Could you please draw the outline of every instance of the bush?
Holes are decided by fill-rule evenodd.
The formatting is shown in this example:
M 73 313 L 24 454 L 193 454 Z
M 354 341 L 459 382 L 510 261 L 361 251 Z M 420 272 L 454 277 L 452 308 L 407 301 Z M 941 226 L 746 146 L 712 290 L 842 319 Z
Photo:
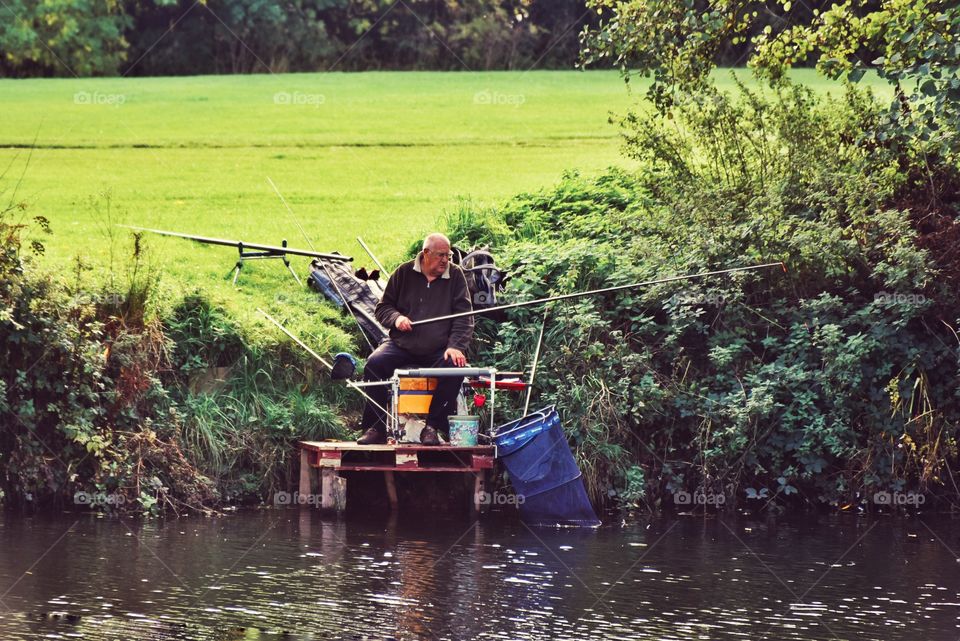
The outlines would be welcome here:
M 570 173 L 552 190 L 518 196 L 495 211 L 458 210 L 447 221 L 453 242 L 495 244 L 499 262 L 511 266 L 510 301 L 764 262 L 783 261 L 790 269 L 746 272 L 719 278 L 685 280 L 551 306 L 537 383 L 540 404 L 557 403 L 594 498 L 624 505 L 658 505 L 663 496 L 680 490 L 724 493 L 730 506 L 745 494 L 836 505 L 859 503 L 864 493 L 909 487 L 931 492 L 957 491 L 943 480 L 957 456 L 956 433 L 960 411 L 957 326 L 960 310 L 955 293 L 938 279 L 938 266 L 922 246 L 910 209 L 899 209 L 912 186 L 900 156 L 861 135 L 882 112 L 870 95 L 849 87 L 842 99 L 820 98 L 801 87 L 786 87 L 768 96 L 741 89 L 736 97 L 715 92 L 680 104 L 671 119 L 633 114 L 623 121 L 627 153 L 642 162 L 638 174 L 613 170 L 593 180 Z M 525 308 L 508 311 L 509 323 L 481 324 L 478 360 L 506 369 L 524 368 L 545 309 Z
M 0 364 L 0 495 L 10 507 L 60 506 L 71 503 L 107 510 L 137 511 L 145 513 L 208 511 L 227 502 L 257 500 L 289 485 L 296 439 L 341 436 L 343 426 L 336 409 L 345 405 L 339 388 L 305 385 L 316 379 L 316 366 L 288 344 L 277 344 L 273 335 L 241 330 L 221 309 L 199 294 L 188 294 L 163 315 L 155 292 L 160 278 L 145 267 L 139 238 L 135 238 L 132 264 L 124 279 L 110 278 L 115 289 L 88 282 L 88 269 L 78 258 L 73 275 L 66 277 L 40 270 L 22 250 L 25 225 L 11 223 L 11 211 L 27 211 L 21 204 L 0 213 Z M 41 242 L 26 244 L 41 253 Z

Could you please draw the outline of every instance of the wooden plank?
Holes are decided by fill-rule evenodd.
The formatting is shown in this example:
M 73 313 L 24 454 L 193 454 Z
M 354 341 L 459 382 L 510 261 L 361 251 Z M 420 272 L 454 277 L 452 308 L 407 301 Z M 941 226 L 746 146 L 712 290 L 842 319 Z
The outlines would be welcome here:
M 416 451 L 420 452 L 424 451 L 441 452 L 462 453 L 493 454 L 495 449 L 491 446 L 454 446 L 450 445 L 428 446 L 417 444 L 399 444 L 394 448 L 398 451 Z
M 347 441 L 327 442 L 318 442 L 302 441 L 299 445 L 308 449 L 320 451 L 336 450 L 345 451 L 355 450 L 366 451 L 392 451 L 396 446 L 386 444 L 370 445 L 360 445 L 354 442 Z
M 338 512 L 342 512 L 346 510 L 347 496 L 347 480 L 336 473 L 332 479 L 334 500 L 334 509 Z
M 342 455 L 340 451 L 318 451 L 319 456 L 318 467 L 325 467 L 336 468 L 341 465 Z
M 475 472 L 474 468 L 466 467 L 436 466 L 434 467 L 396 467 L 387 465 L 367 464 L 359 464 L 353 465 L 347 464 L 340 467 L 337 471 L 365 472 L 388 471 L 406 473 L 429 472 L 460 473 L 468 473 Z
M 384 475 L 387 493 L 391 509 L 396 510 L 398 504 L 398 500 L 395 482 L 394 472 L 390 470 L 384 472 Z
M 333 479 L 337 476 L 336 472 L 333 468 L 323 467 L 321 470 L 321 509 L 334 509 L 336 506 L 336 499 Z
M 397 451 L 395 459 L 397 468 L 415 468 L 419 467 L 419 455 L 415 452 L 407 452 Z
M 475 469 L 493 469 L 494 465 L 494 457 L 474 454 L 472 457 L 472 467 Z
M 300 466 L 299 489 L 299 496 L 308 496 L 311 492 L 311 478 L 312 470 L 309 464 L 309 452 L 305 449 L 301 449 L 300 454 Z
M 391 445 L 387 444 L 371 445 L 360 445 L 350 441 L 340 441 L 320 442 L 302 441 L 298 444 L 303 448 L 319 451 L 364 451 L 368 452 L 383 451 L 447 451 L 468 452 L 482 454 L 494 454 L 494 447 L 486 445 L 480 446 L 453 446 L 449 445 L 427 446 L 415 443 L 402 443 Z
M 474 473 L 474 483 L 472 499 L 472 514 L 475 516 L 486 509 L 489 502 L 482 500 L 487 490 L 486 475 L 486 471 L 482 470 Z

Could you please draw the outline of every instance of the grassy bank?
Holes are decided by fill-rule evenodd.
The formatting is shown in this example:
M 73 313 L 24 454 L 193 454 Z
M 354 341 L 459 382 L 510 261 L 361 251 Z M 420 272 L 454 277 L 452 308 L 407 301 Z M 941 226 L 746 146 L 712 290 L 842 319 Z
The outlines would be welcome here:
M 322 353 L 358 348 L 353 324 L 294 284 L 279 264 L 253 264 L 236 290 L 226 278 L 235 252 L 152 236 L 137 244 L 116 222 L 299 246 L 298 221 L 316 246 L 361 256 L 353 238 L 361 234 L 389 266 L 428 228 L 445 224 L 463 245 L 488 242 L 513 275 L 507 296 L 520 299 L 766 260 L 785 260 L 793 271 L 784 279 L 741 280 L 570 304 L 549 329 L 537 401 L 559 404 L 595 500 L 654 508 L 678 490 L 761 496 L 851 506 L 867 491 L 942 488 L 940 460 L 956 456 L 955 352 L 956 301 L 946 294 L 956 274 L 937 271 L 945 241 L 910 218 L 925 207 L 908 156 L 860 136 L 877 122 L 876 106 L 863 95 L 826 103 L 817 97 L 838 86 L 797 73 L 813 92 L 697 103 L 674 121 L 627 120 L 627 154 L 607 111 L 626 112 L 631 100 L 613 73 L 535 72 L 495 74 L 378 74 L 0 82 L 2 164 L 0 227 L 8 250 L 2 257 L 0 448 L 8 502 L 61 505 L 75 490 L 120 494 L 141 511 L 184 510 L 262 498 L 289 486 L 295 439 L 346 436 L 357 401 L 326 381 L 319 366 L 254 316 L 256 306 L 266 306 Z M 540 316 L 538 310 L 488 330 L 477 360 L 508 369 L 526 369 Z M 266 177 L 274 180 L 296 213 L 288 215 Z M 45 251 L 31 257 L 31 240 L 40 240 Z M 905 435 L 913 450 L 896 450 Z
M 110 263 L 131 252 L 130 234 L 111 226 L 120 223 L 273 244 L 287 238 L 292 246 L 306 246 L 298 222 L 317 249 L 358 256 L 360 264 L 371 264 L 354 238 L 361 236 L 387 265 L 398 261 L 410 238 L 431 228 L 441 213 L 463 199 L 490 205 L 520 191 L 550 184 L 568 167 L 591 172 L 623 162 L 615 129 L 607 122 L 607 110 L 624 110 L 630 101 L 616 73 L 536 72 L 526 73 L 404 73 L 298 74 L 222 77 L 0 81 L 0 168 L 13 164 L 7 176 L 11 183 L 30 159 L 18 196 L 50 221 L 54 234 L 44 238 L 46 266 L 65 270 L 78 254 L 94 269 L 89 278 L 113 272 Z M 279 263 L 251 263 L 237 290 L 226 277 L 236 258 L 233 250 L 153 237 L 146 240 L 152 262 L 167 289 L 196 288 L 227 307 L 246 327 L 256 322 L 252 311 L 260 305 L 276 311 L 311 304 Z M 306 321 L 296 329 L 315 332 L 321 342 L 342 342 L 343 336 Z M 271 177 L 295 213 L 291 217 L 266 179 Z M 309 261 L 294 258 L 294 268 L 303 276 Z
M 252 241 L 305 245 L 298 221 L 316 247 L 364 257 L 354 238 L 361 235 L 385 262 L 396 262 L 410 238 L 433 226 L 440 214 L 466 198 L 479 207 L 500 202 L 517 193 L 553 184 L 569 168 L 593 174 L 610 165 L 632 166 L 622 155 L 617 128 L 608 122 L 609 113 L 622 115 L 634 101 L 615 72 L 528 72 L 490 73 L 396 73 L 306 74 L 177 78 L 0 80 L 0 168 L 14 163 L 9 176 L 17 175 L 30 152 L 15 146 L 37 145 L 19 193 L 36 213 L 48 217 L 55 233 L 45 240 L 47 264 L 61 268 L 76 254 L 102 269 L 126 235 L 109 233 L 109 225 L 116 222 Z M 157 267 L 174 283 L 200 287 L 243 316 L 253 304 L 269 304 L 276 292 L 290 292 L 290 277 L 276 265 L 254 265 L 238 293 L 223 279 L 235 257 L 229 249 L 205 249 L 183 241 L 150 239 Z M 836 86 L 802 71 L 797 77 L 823 91 Z M 291 218 L 266 179 L 271 177 L 296 213 Z M 302 272 L 306 261 L 295 261 Z

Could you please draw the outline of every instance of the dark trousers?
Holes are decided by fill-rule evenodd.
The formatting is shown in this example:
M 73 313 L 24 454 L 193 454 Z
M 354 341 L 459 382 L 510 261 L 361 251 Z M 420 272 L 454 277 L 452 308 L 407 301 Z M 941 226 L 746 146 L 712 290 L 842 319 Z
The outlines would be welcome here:
M 379 381 L 391 378 L 396 369 L 423 367 L 453 367 L 452 362 L 443 359 L 443 349 L 431 355 L 419 356 L 411 353 L 395 345 L 391 340 L 387 339 L 368 357 L 364 370 L 364 381 Z M 439 378 L 436 390 L 434 391 L 427 419 L 427 425 L 445 433 L 449 430 L 448 416 L 457 414 L 456 399 L 463 381 L 463 377 L 455 378 Z M 361 423 L 361 431 L 373 427 L 385 432 L 387 420 L 382 411 L 368 401 L 365 406 Z M 385 408 L 389 409 L 389 387 L 383 386 L 363 388 L 374 400 Z

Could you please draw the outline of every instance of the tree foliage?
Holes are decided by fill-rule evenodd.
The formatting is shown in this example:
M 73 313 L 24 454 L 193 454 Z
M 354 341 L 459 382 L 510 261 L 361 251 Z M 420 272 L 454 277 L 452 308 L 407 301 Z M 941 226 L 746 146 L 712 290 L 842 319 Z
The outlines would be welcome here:
M 950 469 L 956 469 L 960 401 L 955 384 L 960 372 L 960 304 L 926 249 L 921 248 L 909 212 L 897 208 L 906 178 L 899 170 L 898 155 L 887 147 L 858 145 L 860 130 L 876 125 L 885 112 L 868 93 L 851 88 L 844 98 L 820 98 L 808 89 L 789 85 L 766 96 L 741 86 L 736 97 L 713 91 L 676 105 L 672 119 L 635 113 L 625 124 L 628 153 L 641 163 L 639 173 L 616 171 L 591 179 L 569 174 L 555 189 L 519 196 L 495 211 L 463 210 L 449 220 L 451 239 L 464 245 L 490 243 L 511 270 L 509 297 L 519 300 L 782 259 L 789 268 L 674 283 L 558 304 L 548 310 L 544 346 L 536 379 L 539 404 L 557 403 L 594 499 L 654 507 L 679 490 L 724 494 L 728 506 L 744 505 L 751 493 L 779 503 L 869 507 L 873 492 L 912 489 L 957 502 Z M 510 310 L 508 323 L 484 324 L 480 360 L 507 369 L 527 368 L 544 310 Z
M 812 64 L 829 77 L 857 81 L 870 70 L 893 83 L 896 95 L 878 129 L 883 137 L 902 138 L 943 154 L 960 150 L 957 132 L 960 121 L 960 5 L 942 0 L 852 0 L 815 2 L 812 9 L 805 3 L 788 0 L 592 0 L 588 3 L 601 20 L 598 28 L 583 34 L 585 63 L 611 62 L 626 71 L 654 77 L 648 96 L 664 112 L 685 93 L 698 91 L 709 84 L 709 75 L 727 45 L 743 46 L 743 58 L 763 77 L 774 83 L 783 82 L 787 68 Z
M 126 0 L 12 0 L 0 7 L 0 76 L 65 75 L 157 75 L 339 70 L 397 69 L 479 70 L 542 67 L 573 67 L 578 54 L 577 34 L 588 16 L 581 0 L 348 0 L 155 0 L 149 3 Z
M 108 75 L 117 73 L 126 57 L 128 44 L 124 34 L 133 23 L 125 10 L 124 2 L 116 0 L 7 0 L 0 9 L 0 75 Z
M 132 75 L 180 75 L 208 73 L 264 73 L 317 68 L 335 52 L 335 42 L 328 33 L 320 13 L 340 5 L 337 0 L 276 2 L 267 0 L 208 0 L 202 3 L 172 2 L 162 7 L 132 2 L 129 9 L 134 25 L 129 31 L 131 64 L 123 71 Z

